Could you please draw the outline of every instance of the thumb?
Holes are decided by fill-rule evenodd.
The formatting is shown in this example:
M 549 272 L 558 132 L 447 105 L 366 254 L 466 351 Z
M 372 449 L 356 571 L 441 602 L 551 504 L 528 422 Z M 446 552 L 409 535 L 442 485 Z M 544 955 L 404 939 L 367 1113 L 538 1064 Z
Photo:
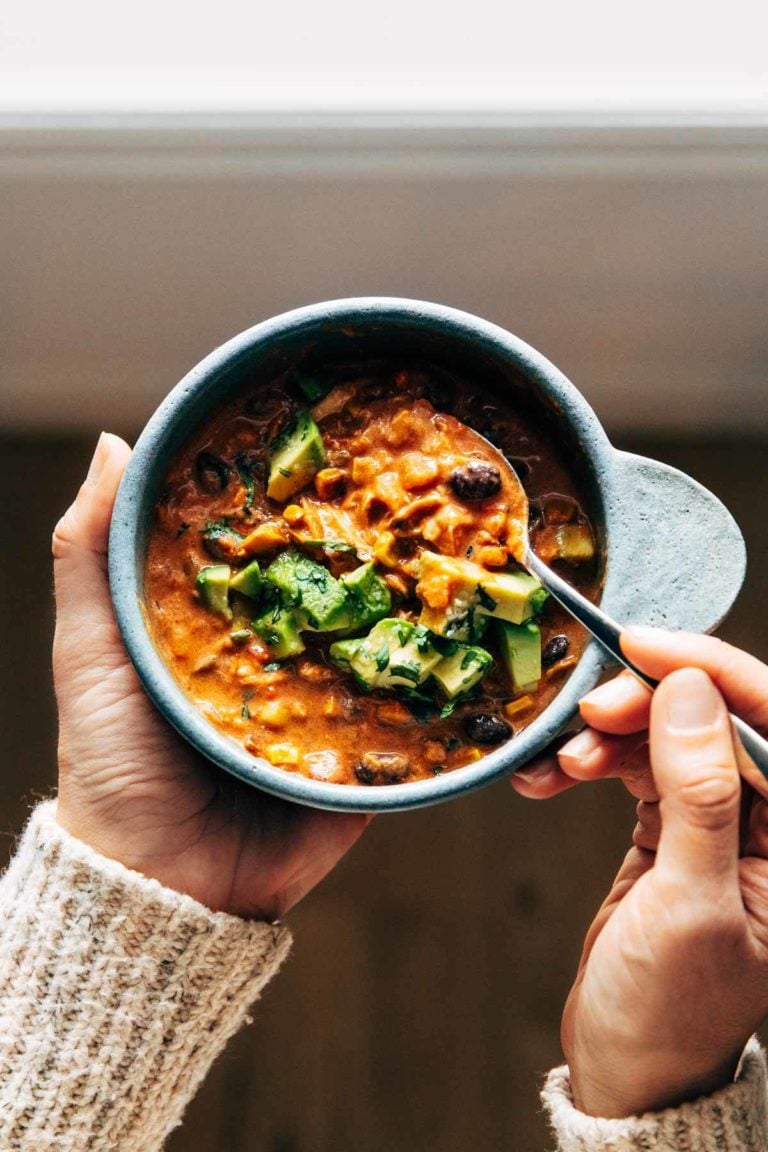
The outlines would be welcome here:
M 735 889 L 738 879 L 739 826 L 741 787 L 729 716 L 724 701 L 707 674 L 698 669 L 688 668 L 670 673 L 656 690 L 651 709 L 650 752 L 654 776 L 661 800 L 662 831 L 657 856 L 657 868 L 675 877 L 698 885 L 714 880 L 721 891 L 724 882 L 732 881 Z
M 108 433 L 101 434 L 86 478 L 74 502 L 56 525 L 52 542 L 56 599 L 56 635 L 54 645 L 54 663 L 60 667 L 62 662 L 78 664 L 84 657 L 92 661 L 113 647 L 118 635 L 110 601 L 106 569 L 107 542 L 113 506 L 120 480 L 131 454 L 129 446 L 120 438 Z

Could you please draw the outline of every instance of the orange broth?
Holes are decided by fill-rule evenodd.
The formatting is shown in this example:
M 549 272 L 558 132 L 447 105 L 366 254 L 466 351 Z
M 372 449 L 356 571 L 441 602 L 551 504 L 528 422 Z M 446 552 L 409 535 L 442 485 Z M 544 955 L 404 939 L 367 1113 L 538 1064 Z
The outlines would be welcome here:
M 488 437 L 516 466 L 532 507 L 532 545 L 548 562 L 556 558 L 552 542 L 561 524 L 576 525 L 587 540 L 592 536 L 581 495 L 555 444 L 528 416 L 507 409 L 469 383 L 429 368 L 364 368 L 335 374 L 336 385 L 312 406 L 302 397 L 291 374 L 229 401 L 207 420 L 170 465 L 150 536 L 145 571 L 146 605 L 154 639 L 177 682 L 213 726 L 251 752 L 289 771 L 337 783 L 383 784 L 424 779 L 478 760 L 496 740 L 479 739 L 478 715 L 494 717 L 495 734 L 511 739 L 550 703 L 585 647 L 585 632 L 550 599 L 538 618 L 546 665 L 536 691 L 515 695 L 492 634 L 478 641 L 495 659 L 490 669 L 469 696 L 449 703 L 433 690 L 367 692 L 328 655 L 335 633 L 303 631 L 304 652 L 279 661 L 250 625 L 258 607 L 245 596 L 231 596 L 232 621 L 208 610 L 195 586 L 202 568 L 224 562 L 238 569 L 256 559 L 264 570 L 286 547 L 301 551 L 339 577 L 364 562 L 373 562 L 392 595 L 391 617 L 417 622 L 424 596 L 440 603 L 441 587 L 419 585 L 419 558 L 425 550 L 470 560 L 488 570 L 509 568 L 519 544 L 519 509 L 503 473 L 498 492 L 484 499 L 460 500 L 451 485 L 457 468 L 490 458 L 478 432 Z M 271 446 L 297 409 L 310 407 L 324 444 L 325 462 L 306 486 L 279 503 L 265 493 Z M 566 577 L 594 600 L 598 591 L 598 559 L 587 556 L 580 564 L 560 564 Z M 212 545 L 205 534 L 211 522 L 231 527 Z

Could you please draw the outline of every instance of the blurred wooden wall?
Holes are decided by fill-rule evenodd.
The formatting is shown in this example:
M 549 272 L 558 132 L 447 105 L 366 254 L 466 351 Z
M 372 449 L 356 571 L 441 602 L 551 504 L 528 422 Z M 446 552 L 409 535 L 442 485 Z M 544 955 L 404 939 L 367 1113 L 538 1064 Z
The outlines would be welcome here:
M 559 1057 L 558 1020 L 586 927 L 624 853 L 634 821 L 632 801 L 612 782 L 571 792 L 543 806 L 523 801 L 504 782 L 452 805 L 380 818 L 329 880 L 289 917 L 295 936 L 294 955 L 256 1009 L 254 1024 L 240 1033 L 213 1071 L 169 1146 L 171 1152 L 394 1152 L 401 1149 L 465 1152 L 479 1148 L 540 1152 L 550 1145 L 536 1096 L 540 1077 Z M 33 797 L 50 792 L 55 780 L 55 717 L 50 677 L 50 647 L 53 613 L 49 551 L 50 530 L 84 475 L 92 444 L 82 439 L 0 439 L 2 581 L 0 585 L 0 700 L 4 757 L 0 786 L 0 828 L 8 850 Z M 765 514 L 768 443 L 632 441 L 620 445 L 658 457 L 688 471 L 720 495 L 743 527 L 751 556 L 747 585 L 722 634 L 768 659 L 768 619 L 763 575 L 768 565 L 768 519 Z

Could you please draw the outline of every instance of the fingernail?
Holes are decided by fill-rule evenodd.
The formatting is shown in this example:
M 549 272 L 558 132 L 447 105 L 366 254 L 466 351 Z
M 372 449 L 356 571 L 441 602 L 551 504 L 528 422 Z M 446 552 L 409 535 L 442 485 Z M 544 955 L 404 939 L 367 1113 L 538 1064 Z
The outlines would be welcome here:
M 89 468 L 86 481 L 89 485 L 93 485 L 97 484 L 102 472 L 108 456 L 108 446 L 106 433 L 102 432 L 99 437 Z
M 601 740 L 597 732 L 590 728 L 586 728 L 574 737 L 558 751 L 558 757 L 573 760 L 581 761 L 587 759 L 600 746 Z
M 687 669 L 675 675 L 668 685 L 668 691 L 666 705 L 666 718 L 668 730 L 675 732 L 689 732 L 713 727 L 721 716 L 721 698 L 706 673 L 697 669 Z
M 619 676 L 596 688 L 583 698 L 581 704 L 586 703 L 610 710 L 623 706 L 627 701 L 635 699 L 637 690 L 635 681 Z
M 534 762 L 522 770 L 518 770 L 515 774 L 515 776 L 527 783 L 536 783 L 541 781 L 553 771 L 553 764 L 549 761 L 542 761 L 538 763 Z
M 645 625 L 630 624 L 622 631 L 639 640 L 654 641 L 669 634 L 665 630 Z

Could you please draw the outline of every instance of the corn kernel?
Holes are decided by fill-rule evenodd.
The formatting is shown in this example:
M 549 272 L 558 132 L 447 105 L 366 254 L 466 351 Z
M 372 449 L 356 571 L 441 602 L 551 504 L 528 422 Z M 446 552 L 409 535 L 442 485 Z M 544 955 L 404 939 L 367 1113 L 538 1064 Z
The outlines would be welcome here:
M 545 675 L 548 680 L 554 679 L 562 675 L 578 663 L 578 656 L 572 655 L 565 658 L 546 670 Z
M 283 511 L 283 518 L 290 524 L 298 523 L 304 519 L 304 511 L 299 505 L 293 504 L 288 504 Z
M 315 489 L 320 499 L 329 500 L 343 495 L 346 482 L 346 474 L 341 468 L 332 467 L 322 469 L 315 475 L 314 480 Z
M 504 710 L 506 715 L 511 718 L 530 709 L 534 703 L 534 698 L 530 695 L 525 695 L 506 704 Z
M 268 727 L 273 728 L 279 728 L 284 726 L 290 720 L 290 714 L 287 704 L 282 700 L 270 700 L 260 706 L 258 710 L 258 717 L 261 722 Z
M 264 750 L 264 756 L 271 763 L 275 765 L 290 765 L 299 763 L 299 753 L 294 745 L 287 743 L 277 743 L 266 746 Z
M 373 549 L 374 557 L 378 562 L 387 567 L 397 567 L 399 560 L 394 548 L 396 539 L 393 533 L 386 531 L 379 535 Z

